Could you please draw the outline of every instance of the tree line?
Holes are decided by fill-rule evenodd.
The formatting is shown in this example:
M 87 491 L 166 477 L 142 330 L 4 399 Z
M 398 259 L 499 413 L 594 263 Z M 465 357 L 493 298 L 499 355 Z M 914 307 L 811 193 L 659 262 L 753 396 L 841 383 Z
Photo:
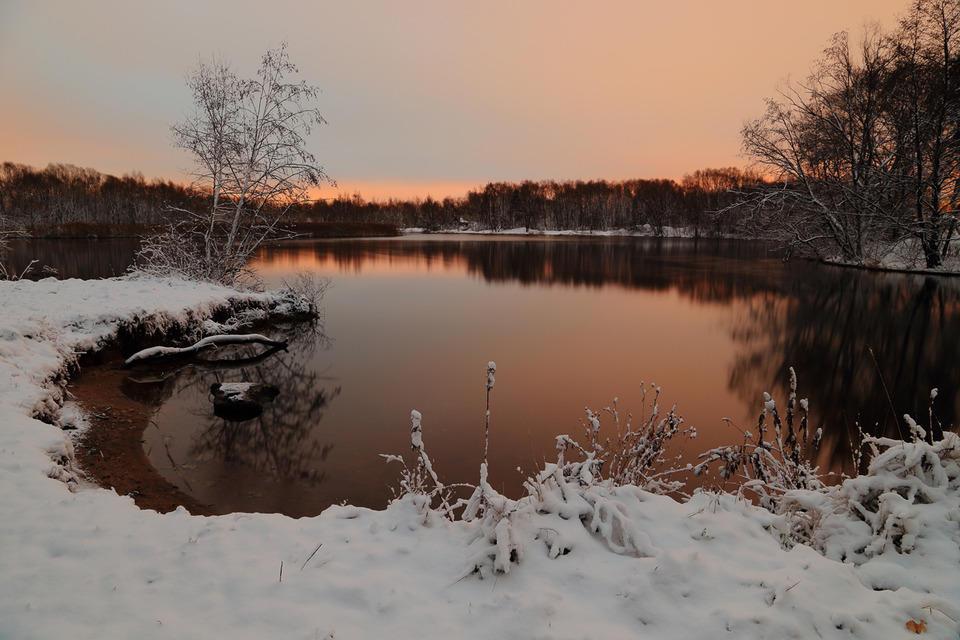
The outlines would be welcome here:
M 0 167 L 0 224 L 3 228 L 36 231 L 59 226 L 83 224 L 112 225 L 158 225 L 166 220 L 168 206 L 187 207 L 202 200 L 207 196 L 198 190 L 170 181 L 145 179 L 142 174 L 134 173 L 118 177 L 102 173 L 92 169 L 63 164 L 52 164 L 40 169 L 5 161 Z
M 818 257 L 862 265 L 892 263 L 938 268 L 956 249 L 957 209 L 960 198 L 960 0 L 913 0 L 907 12 L 891 32 L 871 27 L 856 45 L 845 33 L 836 34 L 803 84 L 790 84 L 768 103 L 764 115 L 748 123 L 742 131 L 744 150 L 756 160 L 771 182 L 741 199 L 739 208 L 757 231 Z
M 648 229 L 661 236 L 669 227 L 687 227 L 696 235 L 713 235 L 733 232 L 736 216 L 710 215 L 731 206 L 744 193 L 763 183 L 759 174 L 734 167 L 699 170 L 678 180 L 662 179 L 503 182 L 490 183 L 459 198 L 369 201 L 357 195 L 300 202 L 287 211 L 284 222 L 384 223 L 403 228 L 419 227 L 429 230 L 469 228 L 496 230 L 519 228 L 534 230 L 571 230 Z M 202 209 L 214 196 L 211 191 L 166 180 L 149 180 L 137 173 L 117 177 L 70 165 L 53 164 L 41 169 L 8 162 L 0 165 L 0 225 L 43 233 L 47 229 L 75 225 L 98 225 L 112 227 L 156 226 L 168 223 L 182 211 Z
M 668 179 L 645 179 L 623 180 L 494 182 L 467 193 L 465 197 L 408 201 L 366 202 L 358 197 L 315 202 L 304 214 L 320 221 L 339 221 L 358 220 L 393 223 L 403 227 L 420 227 L 433 230 L 467 227 L 479 230 L 498 230 L 518 228 L 529 230 L 572 230 L 647 229 L 660 236 L 670 227 L 687 227 L 696 235 L 710 235 L 732 231 L 734 222 L 731 218 L 709 215 L 734 203 L 742 191 L 754 189 L 761 179 L 757 174 L 734 167 L 698 170 L 679 181 Z
M 215 264 L 212 247 L 253 244 L 296 222 L 377 223 L 428 229 L 639 230 L 667 236 L 671 227 L 687 227 L 695 236 L 731 233 L 773 239 L 801 253 L 852 264 L 939 268 L 957 255 L 960 178 L 960 0 L 914 0 L 893 30 L 870 28 L 855 45 L 846 33 L 836 34 L 803 83 L 788 84 L 742 132 L 743 150 L 755 160 L 755 169 L 703 169 L 681 179 L 494 182 L 456 198 L 370 202 L 358 196 L 312 200 L 325 175 L 304 145 L 311 125 L 323 123 L 318 112 L 297 106 L 315 96 L 316 87 L 280 81 L 296 71 L 283 49 L 267 53 L 256 78 L 238 78 L 225 64 L 201 66 L 190 80 L 198 112 L 175 129 L 177 144 L 193 153 L 198 167 L 192 187 L 130 174 L 119 178 L 66 165 L 52 165 L 40 170 L 11 163 L 0 165 L 0 231 L 19 228 L 35 232 L 68 225 L 99 224 L 107 234 L 126 225 L 164 226 L 181 234 L 164 244 L 183 247 L 184 236 L 201 243 Z M 302 126 L 274 120 L 271 127 L 248 126 L 274 116 L 257 112 L 259 94 L 288 107 Z M 274 131 L 276 140 L 263 141 L 247 132 Z

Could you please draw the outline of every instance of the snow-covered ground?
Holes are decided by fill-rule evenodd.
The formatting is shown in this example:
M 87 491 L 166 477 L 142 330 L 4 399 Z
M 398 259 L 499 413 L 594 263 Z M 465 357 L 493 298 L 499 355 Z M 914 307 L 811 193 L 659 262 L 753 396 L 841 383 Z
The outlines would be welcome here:
M 796 504 L 821 511 L 818 540 L 831 556 L 849 548 L 860 564 L 844 563 L 802 545 L 784 551 L 772 531 L 779 523 L 774 515 L 728 495 L 697 494 L 686 504 L 624 486 L 604 493 L 609 526 L 603 536 L 563 512 L 534 514 L 514 529 L 519 562 L 484 580 L 470 573 L 479 522 L 448 522 L 407 498 L 381 511 L 334 506 L 318 517 L 298 519 L 264 513 L 195 518 L 182 511 L 163 515 L 138 509 L 130 498 L 97 488 L 70 489 L 70 448 L 63 431 L 32 416 L 60 417 L 60 377 L 73 353 L 97 347 L 131 322 L 163 328 L 178 323 L 202 324 L 216 308 L 241 301 L 270 304 L 269 294 L 239 294 L 221 287 L 164 280 L 121 279 L 0 283 L 0 638 L 436 638 L 907 638 L 907 621 L 924 621 L 928 638 L 957 638 L 960 609 L 960 511 L 957 498 L 958 453 L 905 444 L 894 453 L 930 470 L 930 478 L 907 479 L 914 492 L 898 502 L 888 492 L 880 497 L 889 522 L 900 522 L 912 546 L 909 554 L 883 544 L 868 551 L 856 548 L 863 527 L 844 519 L 842 495 L 796 494 Z M 554 557 L 546 543 L 562 535 L 566 552 Z M 927 504 L 911 504 L 913 494 L 936 498 Z M 398 416 L 397 429 L 407 429 L 405 416 Z M 429 444 L 429 418 L 422 435 Z
M 458 228 L 439 230 L 434 233 L 451 234 L 478 235 L 518 235 L 541 236 L 633 237 L 695 238 L 695 230 L 691 227 L 664 227 L 659 236 L 652 225 L 644 225 L 637 229 L 577 230 L 573 229 L 555 230 L 543 230 L 520 227 L 499 230 L 472 228 Z M 400 230 L 404 234 L 416 234 L 425 233 L 425 229 L 421 227 L 408 227 Z M 704 237 L 710 235 L 709 230 L 703 230 Z
M 927 267 L 925 257 L 918 241 L 914 239 L 905 239 L 897 242 L 885 244 L 871 249 L 869 258 L 862 264 L 855 264 L 845 260 L 840 256 L 828 257 L 824 262 L 837 265 L 880 270 L 933 274 L 937 275 L 960 274 L 960 256 L 954 248 L 944 259 L 940 266 L 932 269 Z

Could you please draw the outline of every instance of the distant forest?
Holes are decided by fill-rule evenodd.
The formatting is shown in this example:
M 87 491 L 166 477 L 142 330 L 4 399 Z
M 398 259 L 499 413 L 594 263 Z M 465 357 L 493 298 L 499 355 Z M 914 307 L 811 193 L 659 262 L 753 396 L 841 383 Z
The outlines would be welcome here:
M 516 228 L 556 230 L 648 229 L 661 236 L 668 227 L 690 227 L 696 235 L 714 235 L 733 232 L 737 221 L 732 215 L 714 215 L 763 183 L 757 174 L 732 167 L 699 170 L 679 180 L 659 179 L 518 182 L 497 182 L 467 193 L 463 198 L 369 201 L 358 196 L 319 200 L 294 207 L 285 219 L 290 223 L 380 223 L 402 228 L 419 227 L 430 230 L 465 228 L 496 230 Z M 136 173 L 118 177 L 71 165 L 53 164 L 41 169 L 8 162 L 0 165 L 0 229 L 20 229 L 36 235 L 69 230 L 120 234 L 169 222 L 175 208 L 199 211 L 209 207 L 210 195 L 196 188 L 164 180 L 149 180 Z

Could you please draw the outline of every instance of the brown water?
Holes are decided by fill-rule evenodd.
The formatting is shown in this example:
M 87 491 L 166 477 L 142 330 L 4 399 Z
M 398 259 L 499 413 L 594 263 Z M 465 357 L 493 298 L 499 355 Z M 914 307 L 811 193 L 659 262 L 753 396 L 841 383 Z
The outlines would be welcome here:
M 474 480 L 482 453 L 485 363 L 497 361 L 490 449 L 492 479 L 507 493 L 518 494 L 522 475 L 552 456 L 556 433 L 580 434 L 584 407 L 603 408 L 617 395 L 622 410 L 641 410 L 641 380 L 662 385 L 665 407 L 676 402 L 680 413 L 699 430 L 699 439 L 681 447 L 689 460 L 699 451 L 741 438 L 722 418 L 729 417 L 748 428 L 755 421 L 763 390 L 782 398 L 789 365 L 798 369 L 801 396 L 810 397 L 815 423 L 824 427 L 823 464 L 839 468 L 849 457 L 848 434 L 857 420 L 874 431 L 897 432 L 893 415 L 910 412 L 926 420 L 929 389 L 940 387 L 937 412 L 942 423 L 954 425 L 960 376 L 955 353 L 960 340 L 960 279 L 874 273 L 780 260 L 755 243 L 625 239 L 496 239 L 431 236 L 391 239 L 288 242 L 263 249 L 254 265 L 270 285 L 304 271 L 331 279 L 323 335 L 302 327 L 276 328 L 292 338 L 291 349 L 240 369 L 211 365 L 166 373 L 137 372 L 123 384 L 125 392 L 156 408 L 152 426 L 146 430 L 144 446 L 157 470 L 183 490 L 219 510 L 278 511 L 294 515 L 312 514 L 335 502 L 383 507 L 398 472 L 376 454 L 408 452 L 409 410 L 421 410 L 426 445 L 440 474 L 449 482 Z M 281 393 L 258 418 L 236 424 L 214 417 L 208 388 L 215 381 L 260 380 L 279 386 Z

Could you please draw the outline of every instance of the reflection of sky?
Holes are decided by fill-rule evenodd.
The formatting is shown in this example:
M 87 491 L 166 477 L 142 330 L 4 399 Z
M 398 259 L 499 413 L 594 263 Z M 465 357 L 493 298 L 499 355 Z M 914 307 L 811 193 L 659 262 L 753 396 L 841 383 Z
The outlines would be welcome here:
M 490 358 L 498 363 L 491 442 L 491 471 L 496 483 L 516 495 L 520 490 L 518 466 L 527 471 L 554 454 L 554 436 L 560 433 L 580 434 L 584 407 L 602 408 L 618 395 L 623 412 L 641 410 L 640 381 L 653 381 L 664 388 L 663 413 L 676 401 L 683 416 L 702 431 L 688 453 L 729 441 L 733 434 L 719 420 L 726 415 L 748 420 L 753 413 L 727 385 L 727 376 L 736 351 L 728 331 L 730 305 L 696 302 L 676 291 L 604 287 L 530 286 L 508 281 L 487 281 L 468 273 L 464 261 L 433 260 L 429 271 L 423 256 L 366 254 L 359 269 L 316 255 L 307 242 L 298 251 L 284 252 L 276 263 L 257 266 L 270 284 L 304 269 L 334 279 L 323 305 L 332 348 L 313 354 L 309 367 L 331 377 L 328 384 L 342 387 L 309 438 L 334 445 L 330 457 L 321 464 L 327 479 L 316 488 L 304 484 L 302 501 L 349 499 L 351 503 L 380 505 L 385 498 L 384 483 L 392 479 L 397 469 L 382 469 L 377 453 L 409 450 L 409 409 L 422 410 L 427 445 L 439 471 L 450 481 L 471 480 L 481 456 L 484 366 Z M 190 477 L 200 500 L 218 501 L 217 492 L 226 488 L 211 479 L 229 476 L 229 501 L 238 499 L 234 492 L 263 493 L 250 499 L 260 508 L 289 503 L 296 486 L 239 475 L 216 464 L 198 467 Z M 190 428 L 189 411 L 208 405 L 204 397 L 166 403 L 155 418 L 161 430 Z M 163 472 L 164 458 L 159 448 L 151 458 Z M 176 457 L 187 455 L 183 436 Z
M 331 123 L 312 138 L 313 148 L 346 193 L 358 190 L 370 196 L 462 193 L 469 186 L 489 180 L 509 179 L 679 176 L 698 167 L 740 163 L 738 132 L 743 120 L 760 112 L 763 100 L 788 73 L 801 79 L 834 30 L 857 29 L 869 18 L 891 23 L 905 0 L 810 0 L 801 7 L 750 0 L 651 2 L 610 1 L 601 5 L 539 1 L 481 3 L 415 2 L 335 3 L 167 2 L 148 6 L 119 0 L 95 2 L 4 0 L 0 5 L 0 122 L 0 159 L 36 164 L 67 162 L 115 173 L 139 170 L 150 176 L 178 177 L 190 160 L 170 146 L 168 127 L 188 110 L 190 100 L 181 80 L 200 56 L 219 55 L 247 73 L 264 49 L 286 39 L 305 76 L 322 87 L 321 108 Z
M 270 286 L 304 271 L 333 279 L 324 302 L 330 346 L 308 354 L 294 341 L 289 355 L 304 361 L 303 371 L 319 374 L 323 388 L 342 390 L 307 427 L 304 443 L 333 447 L 317 467 L 327 475 L 319 487 L 292 480 L 269 481 L 229 465 L 201 464 L 188 473 L 201 501 L 237 500 L 237 490 L 261 494 L 257 502 L 236 507 L 270 509 L 293 503 L 301 514 L 345 498 L 356 504 L 381 505 L 395 470 L 381 466 L 378 453 L 409 450 L 409 409 L 421 410 L 427 445 L 441 473 L 450 481 L 472 480 L 481 454 L 485 363 L 492 358 L 498 365 L 493 411 L 491 470 L 495 483 L 514 495 L 521 490 L 517 466 L 527 471 L 554 455 L 555 434 L 580 434 L 584 406 L 600 409 L 619 396 L 622 413 L 642 411 L 641 380 L 663 386 L 662 413 L 677 402 L 679 414 L 699 430 L 699 439 L 680 447 L 688 460 L 710 447 L 740 442 L 739 432 L 721 422 L 726 416 L 754 432 L 762 392 L 771 390 L 783 411 L 788 366 L 797 367 L 801 396 L 811 399 L 812 427 L 826 427 L 821 462 L 835 467 L 849 461 L 847 432 L 859 415 L 866 427 L 889 418 L 889 405 L 866 347 L 874 348 L 898 413 L 910 412 L 925 419 L 929 388 L 940 387 L 939 416 L 953 425 L 960 379 L 953 352 L 942 347 L 960 342 L 960 283 L 953 279 L 881 274 L 764 257 L 763 247 L 753 243 L 625 240 L 455 239 L 431 237 L 369 240 L 299 241 L 264 247 L 255 266 Z M 211 412 L 204 382 L 196 395 L 164 403 L 155 419 L 161 430 L 181 431 L 174 457 L 183 461 L 198 421 L 190 412 Z M 162 450 L 154 446 L 153 463 L 164 473 Z

